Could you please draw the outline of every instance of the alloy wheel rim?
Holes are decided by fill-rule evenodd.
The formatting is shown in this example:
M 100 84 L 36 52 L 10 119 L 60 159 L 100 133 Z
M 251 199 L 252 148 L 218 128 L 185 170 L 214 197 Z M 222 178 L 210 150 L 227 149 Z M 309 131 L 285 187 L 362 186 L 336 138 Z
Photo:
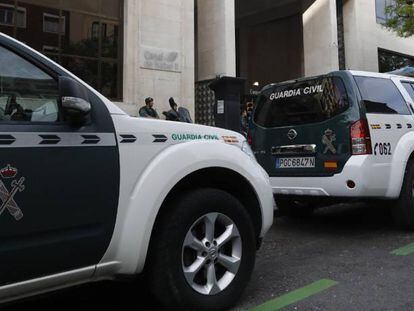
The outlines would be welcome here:
M 186 281 L 194 290 L 203 295 L 214 295 L 218 294 L 227 288 L 232 282 L 236 276 L 240 266 L 242 255 L 242 243 L 239 231 L 236 225 L 230 218 L 223 214 L 219 213 L 208 213 L 196 220 L 188 231 L 184 240 L 182 251 L 182 267 Z

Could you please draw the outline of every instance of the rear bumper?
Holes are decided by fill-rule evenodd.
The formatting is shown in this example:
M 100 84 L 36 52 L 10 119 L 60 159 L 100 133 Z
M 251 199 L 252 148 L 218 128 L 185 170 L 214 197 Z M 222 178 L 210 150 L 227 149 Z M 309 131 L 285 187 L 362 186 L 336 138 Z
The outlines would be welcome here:
M 379 163 L 372 161 L 372 156 L 354 156 L 349 159 L 341 173 L 330 177 L 275 177 L 271 178 L 271 183 L 273 191 L 275 195 L 303 196 L 344 197 L 358 197 L 367 198 L 372 197 L 391 198 L 395 198 L 395 194 L 390 195 L 388 190 L 390 177 L 391 167 L 391 163 Z M 348 181 L 353 181 L 355 185 L 354 189 L 347 186 Z

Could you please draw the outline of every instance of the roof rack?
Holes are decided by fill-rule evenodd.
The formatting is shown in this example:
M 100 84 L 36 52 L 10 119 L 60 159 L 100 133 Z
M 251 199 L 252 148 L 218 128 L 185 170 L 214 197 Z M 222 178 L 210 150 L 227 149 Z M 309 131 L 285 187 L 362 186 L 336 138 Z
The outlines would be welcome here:
M 410 77 L 414 78 L 414 67 L 407 66 L 390 72 L 387 73 L 389 74 L 397 75 L 401 76 Z

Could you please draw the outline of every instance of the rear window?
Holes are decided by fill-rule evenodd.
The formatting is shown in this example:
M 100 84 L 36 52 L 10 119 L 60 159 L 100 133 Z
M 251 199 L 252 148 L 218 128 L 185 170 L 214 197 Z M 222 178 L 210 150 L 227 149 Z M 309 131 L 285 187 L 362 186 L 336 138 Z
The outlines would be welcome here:
M 349 108 L 349 103 L 345 87 L 341 79 L 337 77 L 327 77 L 326 76 L 293 84 L 281 85 L 264 92 L 259 96 L 255 113 L 254 118 L 255 123 L 259 125 L 267 128 L 315 123 L 327 120 L 345 111 Z
M 355 78 L 363 100 L 365 101 L 365 106 L 367 113 L 390 114 L 399 114 L 406 115 L 410 114 L 408 107 L 402 95 L 394 83 L 390 79 L 366 77 L 356 76 Z

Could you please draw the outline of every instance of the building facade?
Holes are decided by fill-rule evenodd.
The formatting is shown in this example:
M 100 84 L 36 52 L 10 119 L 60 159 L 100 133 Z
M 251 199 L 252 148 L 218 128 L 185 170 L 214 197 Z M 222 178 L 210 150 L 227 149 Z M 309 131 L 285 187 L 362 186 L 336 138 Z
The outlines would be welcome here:
M 17 38 L 43 53 L 70 70 L 110 98 L 131 115 L 137 115 L 139 107 L 143 105 L 145 97 L 154 97 L 157 110 L 161 112 L 169 109 L 168 99 L 173 96 L 179 104 L 189 109 L 200 123 L 212 124 L 212 104 L 214 97 L 208 87 L 209 82 L 219 76 L 238 76 L 246 78 L 245 94 L 257 92 L 263 85 L 304 76 L 315 75 L 339 69 L 349 69 L 375 71 L 388 71 L 407 65 L 414 64 L 414 38 L 400 38 L 380 25 L 387 19 L 384 8 L 393 0 L 280 0 L 276 1 L 258 0 L 90 0 L 79 1 L 58 0 L 0 0 L 0 31 Z

